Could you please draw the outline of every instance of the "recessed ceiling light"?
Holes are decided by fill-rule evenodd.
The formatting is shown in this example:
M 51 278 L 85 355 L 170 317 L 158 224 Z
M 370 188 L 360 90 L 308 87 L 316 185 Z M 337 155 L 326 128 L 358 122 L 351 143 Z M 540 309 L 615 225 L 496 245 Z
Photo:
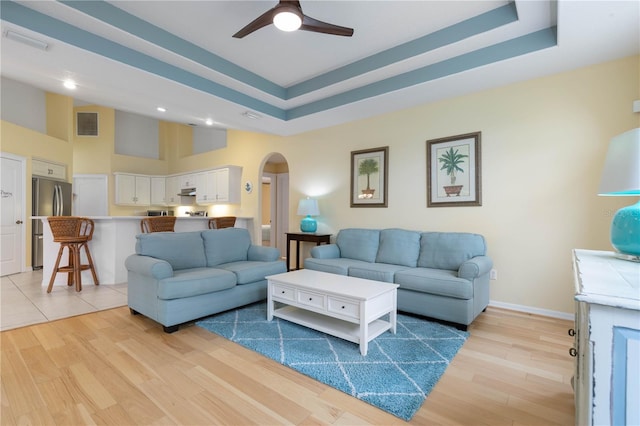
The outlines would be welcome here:
M 64 87 L 71 90 L 75 90 L 77 86 L 76 87 L 76 83 L 72 80 L 70 79 L 66 79 L 63 83 Z
M 167 111 L 166 108 L 162 107 L 157 107 L 157 111 L 161 112 L 165 112 Z
M 206 125 L 210 126 L 214 125 L 212 124 L 214 123 L 212 119 L 207 119 L 205 122 Z

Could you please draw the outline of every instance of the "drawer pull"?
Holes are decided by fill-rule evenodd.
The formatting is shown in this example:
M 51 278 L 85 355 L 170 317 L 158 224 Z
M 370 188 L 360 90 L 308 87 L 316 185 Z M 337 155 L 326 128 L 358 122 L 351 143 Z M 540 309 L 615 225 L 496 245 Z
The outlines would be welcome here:
M 345 309 L 345 308 L 344 304 L 341 308 L 341 309 Z
M 574 335 L 575 337 L 575 330 L 573 329 L 569 329 L 568 331 L 568 335 L 573 337 Z
M 575 357 L 577 356 L 577 352 L 575 348 L 573 348 L 573 347 L 569 349 L 569 352 L 570 356 Z
M 285 293 L 284 289 L 282 292 L 281 290 L 281 294 L 285 294 Z
M 314 299 L 311 297 L 310 296 L 309 301 L 312 301 Z

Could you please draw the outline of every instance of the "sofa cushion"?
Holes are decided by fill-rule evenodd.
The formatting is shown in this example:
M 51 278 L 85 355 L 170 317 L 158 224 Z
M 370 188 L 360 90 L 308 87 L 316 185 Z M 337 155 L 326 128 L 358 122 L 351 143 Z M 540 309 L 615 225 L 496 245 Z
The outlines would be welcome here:
M 136 254 L 148 256 L 167 261 L 175 271 L 194 268 L 205 267 L 206 263 L 204 248 L 201 232 L 160 232 L 145 234 L 138 234 L 136 237 Z
M 362 265 L 362 269 L 372 265 L 372 263 L 356 260 L 345 258 L 333 258 L 329 259 L 307 258 L 304 262 L 304 268 L 324 272 L 342 275 L 348 275 L 350 267 L 356 265 Z
M 486 247 L 484 238 L 481 235 L 469 233 L 437 232 L 427 232 L 421 234 L 420 247 L 420 254 L 417 264 L 418 267 L 453 270 L 457 271 L 461 264 L 475 256 L 486 255 Z
M 394 282 L 400 285 L 400 289 L 408 290 L 467 300 L 473 298 L 473 286 L 471 281 L 458 277 L 455 271 L 443 269 L 419 268 L 399 270 L 395 274 Z
M 385 229 L 380 232 L 379 247 L 376 258 L 376 262 L 411 267 L 416 267 L 418 258 L 420 251 L 420 233 L 401 229 Z
M 351 228 L 351 229 L 340 230 L 336 238 L 336 244 L 340 250 L 340 254 L 342 258 L 347 258 L 369 262 L 375 262 L 376 256 L 378 251 L 380 230 L 366 229 Z
M 204 251 L 206 255 L 206 266 L 213 267 L 227 263 L 247 260 L 248 250 L 251 244 L 251 239 L 248 230 L 243 228 L 225 228 L 202 231 L 202 237 L 204 241 Z
M 405 266 L 382 263 L 375 263 L 371 264 L 367 263 L 363 265 L 353 265 L 349 267 L 348 275 L 354 277 L 362 278 L 372 280 L 393 283 L 394 281 L 394 274 L 398 271 L 406 269 Z
M 222 269 L 210 268 L 194 268 L 196 269 L 183 270 L 176 272 L 173 277 L 167 278 L 159 281 L 157 294 L 158 298 L 167 300 L 172 299 L 177 299 L 215 292 L 231 288 L 236 285 L 236 276 L 231 272 Z
M 286 272 L 286 264 L 282 261 L 273 261 L 269 262 L 259 261 L 242 261 L 218 265 L 218 267 L 234 273 L 236 277 L 238 285 L 247 284 L 259 281 L 264 280 L 266 276 L 278 274 Z

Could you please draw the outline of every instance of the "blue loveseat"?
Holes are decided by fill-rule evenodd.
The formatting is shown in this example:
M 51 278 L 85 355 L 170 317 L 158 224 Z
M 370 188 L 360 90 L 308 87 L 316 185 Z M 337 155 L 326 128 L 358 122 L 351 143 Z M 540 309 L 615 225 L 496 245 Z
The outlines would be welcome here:
M 230 309 L 266 299 L 267 282 L 265 276 L 286 272 L 285 263 L 279 259 L 279 251 L 275 248 L 252 245 L 248 230 L 240 228 L 226 228 L 222 229 L 180 233 L 164 232 L 137 235 L 136 254 L 130 255 L 125 262 L 128 273 L 128 305 L 133 314 L 140 313 L 162 324 L 166 333 L 176 332 L 180 324 Z
M 421 315 L 453 323 L 464 330 L 489 304 L 489 277 L 493 262 L 487 255 L 485 239 L 481 235 L 469 233 L 429 232 L 419 232 L 400 229 L 365 229 L 352 228 L 339 231 L 334 244 L 317 246 L 310 251 L 311 257 L 304 260 L 304 268 L 398 284 L 397 303 L 398 310 Z

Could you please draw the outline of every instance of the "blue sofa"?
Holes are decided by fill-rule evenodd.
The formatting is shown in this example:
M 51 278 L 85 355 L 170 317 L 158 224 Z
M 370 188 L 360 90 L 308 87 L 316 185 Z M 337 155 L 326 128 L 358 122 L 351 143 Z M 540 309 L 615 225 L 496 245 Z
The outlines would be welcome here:
M 163 325 L 164 331 L 170 333 L 177 331 L 180 324 L 213 314 L 266 299 L 267 295 L 267 283 L 265 276 L 286 272 L 286 265 L 279 257 L 279 251 L 275 248 L 252 245 L 248 230 L 240 228 L 224 228 L 224 229 L 177 233 L 163 232 L 137 235 L 136 252 L 124 261 L 128 272 L 128 305 L 133 314 L 142 314 Z
M 484 237 L 479 234 L 439 232 L 419 232 L 400 229 L 365 229 L 351 228 L 339 231 L 334 244 L 316 246 L 310 251 L 311 257 L 304 260 L 304 267 L 308 269 L 398 284 L 397 305 L 399 311 L 421 315 L 452 323 L 464 330 L 489 304 L 489 277 L 493 262 L 488 256 Z

